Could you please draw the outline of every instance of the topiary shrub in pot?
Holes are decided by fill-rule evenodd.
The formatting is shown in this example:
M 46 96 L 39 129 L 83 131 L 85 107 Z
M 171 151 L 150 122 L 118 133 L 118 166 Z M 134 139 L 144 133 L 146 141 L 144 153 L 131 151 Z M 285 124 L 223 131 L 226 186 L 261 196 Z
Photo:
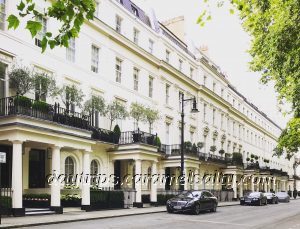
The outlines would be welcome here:
M 246 157 L 246 161 L 249 162 L 250 160 L 249 156 L 247 159 Z
M 220 151 L 219 149 L 219 154 L 222 156 L 225 152 L 225 150 L 221 149 Z
M 120 137 L 121 135 L 121 131 L 119 126 L 117 125 L 116 124 L 113 130 L 114 134 L 114 143 L 118 144 L 119 142 Z
M 154 145 L 158 147 L 162 146 L 161 145 L 161 142 L 159 137 L 157 135 L 154 140 Z
M 217 150 L 216 146 L 211 146 L 210 149 L 211 152 L 215 152 Z
M 243 163 L 243 158 L 242 154 L 238 152 L 234 152 L 232 155 L 232 162 L 236 165 L 242 165 Z

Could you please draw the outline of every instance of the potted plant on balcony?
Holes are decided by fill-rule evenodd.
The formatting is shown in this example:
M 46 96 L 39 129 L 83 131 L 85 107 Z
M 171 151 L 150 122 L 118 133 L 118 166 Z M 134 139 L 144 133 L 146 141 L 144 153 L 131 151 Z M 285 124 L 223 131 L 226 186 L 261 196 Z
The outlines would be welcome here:
M 152 128 L 154 123 L 160 119 L 159 111 L 155 109 L 149 108 L 151 107 L 147 107 L 144 109 L 144 113 L 145 119 L 148 123 L 149 125 L 149 132 L 151 135 L 152 131 Z
M 135 122 L 137 130 L 139 127 L 139 121 L 144 122 L 146 121 L 145 114 L 145 106 L 142 104 L 137 102 L 133 102 L 130 107 L 130 111 L 129 113 L 131 117 Z
M 224 148 L 223 150 L 222 148 L 220 151 L 219 149 L 219 153 L 222 157 L 225 152 Z
M 154 140 L 154 145 L 160 148 L 161 144 L 161 143 L 160 139 L 157 135 Z
M 210 149 L 210 151 L 214 153 L 217 149 L 216 146 L 211 146 Z
M 113 122 L 116 120 L 120 119 L 122 120 L 127 118 L 128 117 L 128 113 L 125 106 L 120 102 L 116 100 L 110 102 L 106 107 L 105 113 L 107 118 L 110 120 L 110 130 L 111 130 Z
M 232 155 L 232 161 L 234 165 L 243 165 L 243 158 L 242 154 L 238 152 L 234 152 Z
M 204 143 L 203 142 L 199 142 L 198 141 L 197 146 L 200 150 L 204 147 Z
M 28 92 L 33 88 L 33 79 L 31 74 L 31 70 L 27 67 L 21 66 L 13 66 L 11 71 L 8 74 L 9 80 L 9 84 L 10 88 L 14 89 L 16 93 L 17 94 L 22 96 Z
M 94 118 L 95 120 L 94 116 L 97 115 L 105 116 L 107 111 L 105 101 L 103 97 L 99 95 L 91 95 L 91 97 L 87 100 L 85 102 L 83 106 L 83 112 L 88 115 Z M 93 126 L 94 124 L 94 119 L 93 121 Z
M 121 135 L 121 131 L 119 125 L 115 125 L 113 132 L 114 134 L 114 143 L 117 144 L 119 143 L 119 140 Z
M 192 152 L 193 154 L 197 154 L 198 150 L 198 149 L 195 143 L 193 143 L 192 148 Z
M 249 162 L 250 160 L 249 156 L 248 158 L 247 156 L 246 161 Z

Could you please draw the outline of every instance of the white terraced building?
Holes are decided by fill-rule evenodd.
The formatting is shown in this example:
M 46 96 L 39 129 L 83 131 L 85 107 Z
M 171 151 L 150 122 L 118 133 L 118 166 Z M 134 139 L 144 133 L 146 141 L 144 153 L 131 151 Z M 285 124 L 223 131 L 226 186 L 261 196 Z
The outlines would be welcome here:
M 190 102 L 185 105 L 185 140 L 196 144 L 200 142 L 204 145 L 195 151 L 185 148 L 185 173 L 208 174 L 216 171 L 226 174 L 235 174 L 237 178 L 251 174 L 269 175 L 277 179 L 266 186 L 262 183 L 254 184 L 232 185 L 234 198 L 241 196 L 245 190 L 253 190 L 276 191 L 293 189 L 293 160 L 289 161 L 283 156 L 279 158 L 272 156 L 276 141 L 281 132 L 280 127 L 236 90 L 213 62 L 198 49 L 188 45 L 182 40 L 176 22 L 160 23 L 151 10 L 142 10 L 129 0 L 102 0 L 97 3 L 97 10 L 94 21 L 84 22 L 79 38 L 70 42 L 69 48 L 55 48 L 42 54 L 38 38 L 32 39 L 30 33 L 24 29 L 25 21 L 21 22 L 19 30 L 7 30 L 6 16 L 17 13 L 16 5 L 18 0 L 0 0 L 2 22 L 0 22 L 0 94 L 1 102 L 0 125 L 0 151 L 7 153 L 7 163 L 2 165 L 1 178 L 3 187 L 12 188 L 12 206 L 15 215 L 25 214 L 21 195 L 33 193 L 51 193 L 51 208 L 61 213 L 60 194 L 66 192 L 63 185 L 49 185 L 44 177 L 54 171 L 58 174 L 78 174 L 85 173 L 115 174 L 121 177 L 126 174 L 180 174 L 180 164 L 179 147 L 181 136 L 181 98 L 196 98 L 199 113 L 190 113 Z M 120 126 L 122 133 L 119 142 L 112 141 L 109 134 L 110 123 L 108 119 L 97 114 L 93 122 L 94 129 L 90 129 L 91 122 L 78 114 L 78 120 L 82 122 L 65 121 L 56 118 L 60 111 L 56 105 L 48 115 L 38 115 L 30 108 L 25 112 L 16 108 L 14 90 L 10 90 L 8 74 L 15 63 L 29 66 L 39 72 L 44 72 L 55 77 L 57 85 L 75 85 L 85 93 L 85 101 L 93 95 L 101 95 L 107 102 L 115 100 L 129 108 L 134 101 L 159 110 L 160 118 L 149 131 L 148 123 L 135 123 L 132 119 L 118 120 L 114 123 Z M 122 185 L 106 184 L 106 187 L 125 190 L 134 193 L 130 201 L 140 206 L 143 195 L 150 195 L 150 202 L 157 202 L 157 194 L 162 194 L 170 190 L 178 190 L 179 184 L 164 184 L 152 185 L 148 183 L 141 185 L 128 184 Z M 199 189 L 222 190 L 224 183 L 201 184 L 185 182 L 185 189 Z M 84 208 L 90 205 L 90 185 L 82 185 L 79 190 Z M 44 32 L 56 30 L 58 24 L 51 18 L 43 18 Z M 241 153 L 243 163 L 234 163 L 219 152 L 222 148 L 228 157 L 234 153 Z M 158 135 L 162 144 L 159 148 L 153 144 L 154 133 Z M 50 4 L 50 1 L 35 0 L 40 9 Z M 62 103 L 62 101 L 44 97 L 47 104 Z M 35 99 L 35 92 L 25 94 L 31 99 Z M 139 127 L 138 141 L 133 137 Z M 81 112 L 80 108 L 75 107 L 76 112 Z M 72 121 L 73 114 L 69 114 Z

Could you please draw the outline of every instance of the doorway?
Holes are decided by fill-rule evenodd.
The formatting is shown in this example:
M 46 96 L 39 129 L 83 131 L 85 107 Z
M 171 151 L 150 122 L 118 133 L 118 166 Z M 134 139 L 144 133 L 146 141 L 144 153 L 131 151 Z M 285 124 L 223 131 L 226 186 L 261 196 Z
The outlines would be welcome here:
M 32 149 L 29 153 L 29 188 L 45 188 L 45 159 L 46 151 L 44 150 Z

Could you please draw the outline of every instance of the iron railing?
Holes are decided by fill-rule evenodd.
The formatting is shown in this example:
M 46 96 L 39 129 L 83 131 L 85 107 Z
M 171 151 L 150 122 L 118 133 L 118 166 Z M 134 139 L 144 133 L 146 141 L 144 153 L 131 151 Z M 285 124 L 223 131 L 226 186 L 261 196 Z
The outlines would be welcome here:
M 100 128 L 92 127 L 92 138 L 95 140 L 97 140 L 111 143 L 118 144 L 119 139 L 118 138 L 113 131 L 108 130 Z
M 157 137 L 157 133 L 156 135 L 141 131 L 139 129 L 136 131 L 132 131 L 122 132 L 119 140 L 119 144 L 127 144 L 138 143 L 142 143 L 155 146 L 156 144 L 155 140 Z
M 181 155 L 181 146 L 180 144 L 176 144 L 170 145 L 161 144 L 161 145 L 159 150 L 167 155 L 173 156 L 177 156 Z M 199 152 L 199 149 L 196 147 L 190 147 L 184 146 L 184 154 L 187 155 L 198 156 Z
M 77 128 L 90 130 L 91 122 L 90 116 L 81 114 L 77 112 L 73 112 L 67 109 L 60 107 L 60 103 L 56 103 L 53 105 L 43 102 L 30 99 L 26 97 L 17 95 L 17 96 L 8 97 L 0 99 L 0 116 L 18 115 L 22 115 L 36 118 L 55 122 L 61 124 Z
M 10 188 L 0 188 L 0 207 L 1 215 L 11 215 L 12 213 L 12 189 Z

